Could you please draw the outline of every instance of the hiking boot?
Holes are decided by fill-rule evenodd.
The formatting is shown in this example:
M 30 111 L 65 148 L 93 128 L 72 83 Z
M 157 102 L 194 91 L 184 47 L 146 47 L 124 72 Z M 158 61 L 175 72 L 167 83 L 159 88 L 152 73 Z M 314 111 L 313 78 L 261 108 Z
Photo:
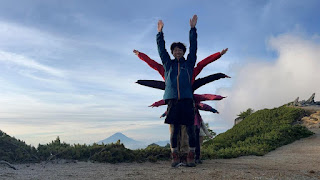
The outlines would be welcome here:
M 187 163 L 187 158 L 188 154 L 187 153 L 183 153 L 185 154 L 182 154 L 180 158 L 180 162 L 186 165 Z
M 190 167 L 195 167 L 196 166 L 194 156 L 194 152 L 191 152 L 191 150 L 188 154 L 187 159 L 187 166 Z
M 196 159 L 195 162 L 197 164 L 202 164 L 202 163 L 201 159 Z
M 172 167 L 176 167 L 180 162 L 180 160 L 178 156 L 177 152 L 172 152 L 172 156 L 171 154 L 172 158 L 172 161 L 171 165 Z
M 198 164 L 202 164 L 202 162 L 200 156 L 201 155 L 196 154 L 195 159 L 195 163 Z

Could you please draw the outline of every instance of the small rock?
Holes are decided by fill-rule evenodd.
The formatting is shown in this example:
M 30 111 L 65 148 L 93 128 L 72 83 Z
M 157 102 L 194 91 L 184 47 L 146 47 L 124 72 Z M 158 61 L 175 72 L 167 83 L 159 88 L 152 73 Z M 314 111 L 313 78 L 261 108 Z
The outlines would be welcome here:
M 315 173 L 315 171 L 311 170 L 310 169 L 309 173 Z

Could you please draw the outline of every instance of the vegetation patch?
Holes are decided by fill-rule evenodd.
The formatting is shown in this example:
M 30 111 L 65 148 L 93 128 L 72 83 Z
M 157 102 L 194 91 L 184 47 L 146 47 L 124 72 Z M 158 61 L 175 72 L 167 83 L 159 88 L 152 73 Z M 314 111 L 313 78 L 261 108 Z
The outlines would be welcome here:
M 37 156 L 37 149 L 29 145 L 26 145 L 26 143 L 8 135 L 0 130 L 0 160 L 11 162 L 15 162 L 19 163 L 24 162 L 36 162 L 40 160 Z
M 266 109 L 260 110 L 254 113 L 247 113 L 243 121 L 224 133 L 220 134 L 213 139 L 205 142 L 202 150 L 204 158 L 233 158 L 248 155 L 263 155 L 279 147 L 293 142 L 301 138 L 307 137 L 313 134 L 313 133 L 303 126 L 294 124 L 306 114 L 305 110 L 283 106 L 282 106 L 281 107 L 272 109 Z
M 233 158 L 248 155 L 263 155 L 279 147 L 293 142 L 301 138 L 307 137 L 314 134 L 302 125 L 295 125 L 295 122 L 301 119 L 306 113 L 304 110 L 284 106 L 277 108 L 260 110 L 255 112 L 251 109 L 239 114 L 245 119 L 231 129 L 217 136 L 213 139 L 205 142 L 202 148 L 202 158 Z M 117 143 L 105 144 L 82 145 L 78 144 L 71 145 L 60 141 L 59 137 L 50 143 L 44 145 L 40 145 L 36 148 L 25 144 L 25 142 L 18 140 L 0 131 L 0 160 L 6 161 L 12 163 L 21 163 L 47 161 L 58 159 L 64 159 L 112 163 L 127 162 L 144 162 L 146 161 L 155 162 L 159 160 L 166 160 L 170 159 L 170 145 L 163 147 L 153 144 L 144 149 L 132 150 L 128 149 L 118 141 Z

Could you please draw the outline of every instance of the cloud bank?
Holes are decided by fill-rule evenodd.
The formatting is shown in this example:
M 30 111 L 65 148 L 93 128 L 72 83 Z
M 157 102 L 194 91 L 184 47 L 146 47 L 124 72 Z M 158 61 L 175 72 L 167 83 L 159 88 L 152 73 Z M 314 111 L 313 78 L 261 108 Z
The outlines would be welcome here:
M 255 110 L 277 107 L 292 101 L 297 97 L 301 99 L 306 99 L 310 97 L 312 93 L 316 93 L 316 100 L 319 99 L 320 93 L 320 76 L 319 72 L 320 62 L 320 45 L 318 35 L 311 38 L 304 37 L 303 35 L 295 33 L 289 33 L 269 38 L 268 43 L 269 47 L 277 52 L 277 57 L 273 60 L 263 60 L 255 58 L 245 61 L 240 61 L 246 63 L 237 65 L 232 68 L 236 75 L 233 78 L 233 85 L 229 88 L 222 88 L 218 90 L 218 93 L 229 97 L 227 98 L 217 104 L 217 109 L 219 109 L 223 120 L 228 122 L 229 126 L 233 125 L 234 120 L 240 112 L 244 111 L 249 108 L 253 108 Z

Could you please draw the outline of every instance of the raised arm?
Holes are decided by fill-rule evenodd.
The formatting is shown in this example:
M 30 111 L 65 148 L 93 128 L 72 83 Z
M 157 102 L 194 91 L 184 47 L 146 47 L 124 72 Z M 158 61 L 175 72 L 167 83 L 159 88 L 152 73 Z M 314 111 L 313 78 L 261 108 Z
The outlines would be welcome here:
M 195 26 L 196 26 L 198 17 L 196 16 L 198 15 L 194 15 L 190 21 L 190 26 L 191 28 L 189 34 L 189 41 L 190 45 L 189 52 L 187 59 L 188 59 L 188 63 L 191 63 L 192 67 L 194 66 L 196 61 L 197 45 L 197 34 Z
M 162 32 L 164 25 L 163 21 L 161 20 L 159 20 L 158 23 L 158 32 Z
M 165 47 L 165 43 L 163 33 L 163 27 L 164 25 L 161 19 L 160 21 L 159 19 L 158 24 L 158 33 L 156 37 L 158 49 L 159 54 L 163 65 L 166 65 L 169 61 L 170 60 L 171 60 L 169 55 Z
M 137 83 L 141 85 L 154 88 L 162 90 L 165 90 L 165 83 L 164 81 L 150 80 L 139 80 L 135 83 Z
M 198 19 L 197 15 L 194 15 L 190 20 L 190 24 L 191 28 L 195 28 L 195 27 L 197 23 L 197 19 Z
M 198 103 L 202 101 L 213 100 L 223 100 L 221 99 L 226 98 L 224 97 L 219 95 L 209 94 L 194 94 L 194 99 L 195 103 Z
M 161 118 L 167 116 L 167 111 L 166 111 L 159 117 Z
M 227 48 L 225 49 L 224 49 L 220 52 L 218 52 L 209 56 L 202 60 L 198 63 L 197 62 L 197 66 L 194 69 L 192 79 L 192 84 L 199 73 L 200 73 L 205 66 L 217 60 L 218 59 L 228 51 L 228 48 Z
M 159 72 L 159 73 L 162 77 L 164 80 L 164 70 L 163 66 L 155 61 L 145 54 L 136 50 L 133 50 L 134 53 L 142 60 L 147 63 L 150 67 Z
M 230 78 L 230 77 L 222 73 L 217 73 L 215 74 L 214 74 L 201 78 L 196 79 L 192 85 L 192 87 L 193 91 L 194 91 L 200 87 L 206 84 L 219 79 L 224 78 Z
M 212 112 L 213 113 L 218 113 L 219 115 L 219 112 L 215 109 L 211 107 L 211 106 L 204 103 L 200 103 L 196 104 L 196 105 L 199 110 L 208 111 Z
M 148 107 L 158 107 L 164 105 L 165 105 L 165 100 L 161 99 L 163 100 L 158 100 L 160 101 L 155 102 L 151 105 Z
M 192 84 L 195 80 L 195 79 L 197 76 L 202 70 L 205 66 L 214 61 L 220 58 L 221 57 L 221 53 L 219 52 L 214 54 L 213 54 L 200 61 L 194 69 L 192 79 Z

